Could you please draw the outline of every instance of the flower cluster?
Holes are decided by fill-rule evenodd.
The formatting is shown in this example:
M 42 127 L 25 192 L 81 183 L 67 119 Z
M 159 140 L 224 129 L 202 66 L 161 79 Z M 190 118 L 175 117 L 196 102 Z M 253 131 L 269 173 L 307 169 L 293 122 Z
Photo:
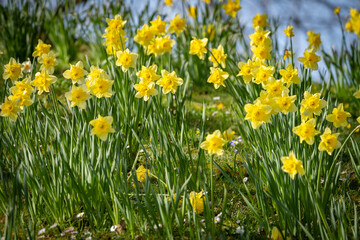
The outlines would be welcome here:
M 264 89 L 260 92 L 260 96 L 251 104 L 246 104 L 244 108 L 246 113 L 245 119 L 251 122 L 253 128 L 257 129 L 264 123 L 269 123 L 271 119 L 271 115 L 281 113 L 286 114 L 299 111 L 295 104 L 296 95 L 289 95 L 289 87 L 293 84 L 299 84 L 300 80 L 297 69 L 292 64 L 288 64 L 286 68 L 278 70 L 282 78 L 277 81 L 274 77 L 275 70 L 274 66 L 267 66 L 264 61 L 266 58 L 261 57 L 266 55 L 270 56 L 271 48 L 271 39 L 268 37 L 270 32 L 256 26 L 254 34 L 250 35 L 251 44 L 254 51 L 253 59 L 246 62 L 239 62 L 240 73 L 236 76 L 241 76 L 245 84 L 252 82 L 257 84 L 261 84 Z M 327 106 L 327 102 L 320 98 L 320 93 L 312 94 L 305 90 L 304 98 L 301 102 L 300 110 L 302 122 L 299 126 L 294 127 L 293 132 L 300 137 L 300 142 L 304 141 L 310 145 L 314 144 L 314 136 L 321 133 L 316 128 L 316 120 L 313 116 L 319 116 L 324 108 Z M 320 36 L 312 32 L 309 32 L 309 44 L 312 48 L 309 52 L 306 50 L 303 58 L 298 59 L 304 63 L 305 68 L 317 69 L 317 62 L 320 58 L 313 53 L 321 44 Z M 334 109 L 332 114 L 329 114 L 326 119 L 330 122 L 334 122 L 334 127 L 345 126 L 348 124 L 346 119 L 351 115 L 344 111 L 342 104 L 339 107 Z M 335 134 L 331 135 L 334 143 L 325 142 L 329 137 L 329 132 L 325 131 L 321 137 L 322 142 L 319 146 L 320 151 L 327 151 L 330 155 L 334 149 L 338 148 L 337 135 Z M 261 47 L 268 50 L 267 54 L 263 54 L 257 55 L 255 49 Z M 290 37 L 294 35 L 291 26 L 285 30 L 285 34 Z
M 125 43 L 127 40 L 126 36 L 125 38 L 126 32 L 124 29 L 124 27 L 127 21 L 122 19 L 121 15 L 117 15 L 112 19 L 107 18 L 106 21 L 108 25 L 108 26 L 105 30 L 105 32 L 102 37 L 106 39 L 104 45 L 106 49 L 107 54 L 112 55 L 114 55 L 119 51 L 124 49 Z
M 222 6 L 222 7 L 226 14 L 234 18 L 236 17 L 238 11 L 241 10 L 242 7 L 240 5 L 240 0 L 228 0 L 226 4 L 225 2 Z M 204 2 L 208 4 L 212 3 L 211 2 L 210 0 L 201 0 Z M 222 0 L 219 1 L 222 2 Z
M 33 56 L 38 58 L 38 62 L 41 64 L 40 69 L 41 71 L 36 73 L 35 75 L 35 79 L 32 81 L 32 85 L 36 87 L 39 95 L 43 93 L 44 92 L 49 92 L 50 85 L 54 83 L 57 79 L 54 75 L 50 75 L 54 72 L 54 68 L 57 62 L 56 59 L 56 54 L 50 50 L 51 46 L 51 45 L 43 43 L 41 40 L 38 40 L 38 44 L 35 49 Z
M 346 22 L 345 29 L 350 32 L 354 32 L 359 38 L 360 36 L 360 14 L 358 10 L 353 8 L 351 8 L 350 11 L 350 19 Z
M 86 109 L 86 101 L 90 98 L 90 94 L 95 96 L 98 98 L 106 97 L 107 98 L 113 96 L 112 88 L 113 82 L 103 69 L 93 66 L 90 67 L 90 74 L 85 70 L 82 62 L 78 61 L 75 65 L 70 64 L 70 69 L 66 70 L 63 74 L 65 79 L 71 79 L 73 84 L 72 88 L 69 92 L 65 93 L 65 97 L 69 100 L 71 104 L 70 106 L 73 107 L 77 106 L 82 109 Z
M 142 46 L 147 50 L 147 55 L 154 54 L 156 57 L 162 55 L 165 53 L 170 53 L 175 42 L 171 37 L 171 35 L 165 35 L 168 33 L 174 33 L 178 36 L 185 30 L 186 26 L 186 20 L 182 18 L 178 14 L 170 21 L 168 29 L 165 29 L 168 23 L 162 20 L 160 16 L 157 16 L 155 20 L 149 22 L 152 25 L 144 24 L 139 30 L 138 28 L 137 33 L 133 40 Z
M 272 41 L 270 37 L 269 36 L 271 32 L 268 30 L 264 30 L 264 28 L 258 27 L 256 27 L 254 33 L 249 35 L 250 40 L 251 50 L 253 53 L 253 60 L 257 60 L 261 61 L 268 60 L 271 58 L 272 45 Z
M 217 48 L 212 48 L 210 52 L 209 61 L 211 61 L 213 65 L 210 69 L 210 75 L 207 82 L 214 84 L 215 89 L 217 89 L 221 86 L 225 86 L 224 81 L 230 76 L 227 72 L 223 70 L 226 66 L 226 62 L 227 56 L 221 43 Z M 204 57 L 207 52 L 206 46 L 208 42 L 208 38 L 198 39 L 194 36 L 193 39 L 190 43 L 190 49 L 189 53 L 193 55 L 197 55 L 199 59 L 204 60 Z
M 116 15 L 114 19 L 106 19 L 108 26 L 105 30 L 105 34 L 102 35 L 105 39 L 106 52 L 110 55 L 115 55 L 117 58 L 116 65 L 122 67 L 122 71 L 125 72 L 130 68 L 135 68 L 135 64 L 138 56 L 136 53 L 131 53 L 129 49 L 125 49 L 125 46 L 127 39 L 125 36 L 126 34 L 124 27 L 127 21 L 122 19 L 121 15 Z
M 140 98 L 144 98 L 144 101 L 148 101 L 150 98 L 150 96 L 155 96 L 159 93 L 155 88 L 155 84 L 156 84 L 162 87 L 162 91 L 165 95 L 170 92 L 175 95 L 177 87 L 183 84 L 183 79 L 177 76 L 176 72 L 174 71 L 170 73 L 166 69 L 161 70 L 161 76 L 157 74 L 157 66 L 158 65 L 154 64 L 148 67 L 144 66 L 143 65 L 141 70 L 135 74 L 141 79 L 139 83 L 134 85 L 134 89 L 138 91 L 135 97 Z
M 305 68 L 309 68 L 313 70 L 317 70 L 318 69 L 318 65 L 317 63 L 321 60 L 321 56 L 316 55 L 316 51 L 319 50 L 321 43 L 320 33 L 317 33 L 317 34 L 312 31 L 308 31 L 307 33 L 308 37 L 307 41 L 309 42 L 309 45 L 307 50 L 306 48 L 303 54 L 303 57 L 299 57 L 298 60 L 303 63 Z
M 255 32 L 249 36 L 250 38 L 251 49 L 254 57 L 246 62 L 239 62 L 238 66 L 240 70 L 237 76 L 241 76 L 245 84 L 249 84 L 251 82 L 261 85 L 264 90 L 260 91 L 260 96 L 251 104 L 246 104 L 244 108 L 246 113 L 245 119 L 250 121 L 254 129 L 258 128 L 264 123 L 270 123 L 271 115 L 279 113 L 287 114 L 290 112 L 296 112 L 297 108 L 295 104 L 296 95 L 290 95 L 289 87 L 293 84 L 299 84 L 300 80 L 297 69 L 291 64 L 287 65 L 286 69 L 280 69 L 279 72 L 281 79 L 274 79 L 275 70 L 275 66 L 268 66 L 264 61 L 271 58 L 272 42 L 270 36 L 270 31 L 264 29 L 260 26 L 267 26 L 265 16 L 261 15 L 258 15 L 253 19 L 260 18 L 262 23 L 260 24 L 253 24 L 255 28 Z M 289 34 L 289 36 L 294 34 Z
M 102 69 L 95 66 L 90 66 L 90 74 L 85 70 L 82 62 L 78 61 L 75 65 L 70 64 L 70 69 L 66 70 L 63 74 L 65 79 L 70 79 L 73 83 L 72 87 L 69 92 L 65 92 L 65 96 L 70 102 L 70 107 L 74 107 L 76 106 L 82 109 L 86 109 L 86 102 L 90 97 L 92 95 L 98 98 L 108 98 L 113 95 L 112 86 L 114 82 L 113 80 L 110 80 L 110 76 Z M 111 116 L 103 117 L 100 114 L 97 119 L 90 121 L 90 125 L 94 126 L 91 131 L 91 135 L 97 135 L 101 140 L 105 141 L 110 133 L 116 132 L 111 126 L 114 119 Z
M 32 82 L 30 73 L 32 69 L 30 61 L 27 61 L 22 64 L 18 63 L 14 58 L 10 58 L 9 63 L 4 66 L 4 71 L 3 76 L 4 80 L 10 79 L 13 85 L 9 90 L 11 95 L 6 98 L 4 103 L 0 107 L 1 109 L 0 116 L 9 117 L 12 121 L 16 121 L 19 112 L 23 110 L 25 106 L 30 106 L 33 102 L 31 94 L 35 91 L 33 87 L 36 87 L 38 91 L 38 95 L 40 95 L 44 92 L 49 92 L 51 84 L 57 80 L 56 76 L 50 75 L 54 72 L 54 68 L 57 63 L 56 59 L 56 55 L 51 49 L 51 45 L 45 44 L 42 40 L 38 40 L 38 43 L 32 56 L 36 57 L 40 65 L 40 71 L 36 73 L 33 81 Z
M 257 129 L 264 123 L 269 123 L 271 120 L 271 116 L 280 113 L 286 114 L 298 112 L 298 108 L 295 103 L 298 96 L 289 94 L 293 89 L 292 85 L 301 83 L 298 74 L 298 69 L 294 67 L 293 59 L 285 68 L 279 70 L 280 79 L 275 79 L 275 67 L 266 65 L 265 60 L 269 60 L 271 56 L 272 44 L 270 36 L 270 31 L 263 29 L 267 26 L 265 17 L 259 14 L 254 17 L 253 24 L 255 32 L 249 36 L 253 57 L 246 62 L 239 62 L 238 66 L 240 70 L 237 76 L 241 76 L 245 84 L 253 83 L 261 85 L 264 90 L 261 90 L 260 95 L 253 103 L 246 104 L 244 107 L 246 114 L 244 119 L 250 121 L 253 128 Z M 300 142 L 305 142 L 310 145 L 314 144 L 316 135 L 320 135 L 320 141 L 318 147 L 319 151 L 326 151 L 330 156 L 334 150 L 340 148 L 341 144 L 338 139 L 340 133 L 332 133 L 329 127 L 322 133 L 316 129 L 317 121 L 316 116 L 320 116 L 323 110 L 327 105 L 326 101 L 322 99 L 320 93 L 311 94 L 309 91 L 305 91 L 299 107 L 300 107 L 301 124 L 293 128 L 293 133 L 300 137 Z M 303 57 L 297 59 L 303 63 L 305 68 L 316 70 L 318 67 L 317 63 L 321 58 L 314 53 L 320 48 L 321 42 L 320 34 L 309 31 L 308 36 L 309 48 L 305 50 Z M 301 162 L 297 159 L 292 151 L 289 156 L 282 158 L 283 165 L 282 170 L 290 174 L 292 180 L 297 173 L 301 175 L 306 174 Z M 333 123 L 335 128 L 348 126 L 347 118 L 351 117 L 350 113 L 346 112 L 342 104 L 333 109 L 331 114 L 327 115 L 326 120 Z M 294 36 L 292 25 L 284 30 L 286 36 L 290 38 Z M 360 97 L 359 90 L 353 96 Z
M 148 170 L 142 165 L 140 165 L 136 171 L 136 177 L 139 182 L 144 183 L 149 174 L 149 170 Z

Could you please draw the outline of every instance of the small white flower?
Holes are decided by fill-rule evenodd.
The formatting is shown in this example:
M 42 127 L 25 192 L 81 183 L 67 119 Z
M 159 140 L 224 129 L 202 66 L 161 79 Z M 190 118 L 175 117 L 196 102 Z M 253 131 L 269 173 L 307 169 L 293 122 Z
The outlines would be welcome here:
M 52 229 L 58 226 L 58 225 L 59 224 L 55 223 L 49 227 L 51 228 L 49 229 Z
M 26 61 L 22 63 L 22 70 L 24 73 L 28 73 L 31 72 L 31 61 Z
M 80 218 L 84 216 L 84 212 L 80 212 L 82 213 L 79 213 L 75 216 L 78 218 Z
M 241 224 L 239 223 L 242 221 L 238 220 L 236 222 L 237 224 Z
M 93 238 L 90 236 L 85 239 L 86 240 L 91 240 Z
M 216 224 L 220 222 L 221 219 L 219 218 L 222 216 L 222 212 L 220 212 L 214 219 L 214 223 Z
M 230 142 L 230 146 L 233 147 L 237 145 L 238 143 L 238 141 L 232 140 Z
M 71 227 L 65 230 L 66 233 L 74 231 L 74 227 Z
M 110 230 L 111 232 L 115 232 L 117 228 L 117 225 L 112 225 L 114 226 L 111 226 Z
M 162 227 L 162 225 L 160 224 L 156 225 L 156 224 L 153 226 L 156 231 L 157 229 Z
M 214 102 L 215 101 L 218 100 L 220 100 L 220 96 L 216 96 L 218 97 L 213 97 Z
M 239 227 L 237 227 L 236 230 L 236 234 L 243 234 L 244 232 L 243 226 Z
M 215 116 L 218 112 L 219 111 L 214 111 L 211 116 Z
M 39 236 L 38 235 L 37 239 L 41 239 L 46 237 L 43 235 Z
M 243 180 L 243 182 L 247 182 L 248 178 L 249 177 L 244 177 Z
M 38 231 L 38 235 L 46 234 L 45 233 L 46 229 L 44 228 L 43 228 Z

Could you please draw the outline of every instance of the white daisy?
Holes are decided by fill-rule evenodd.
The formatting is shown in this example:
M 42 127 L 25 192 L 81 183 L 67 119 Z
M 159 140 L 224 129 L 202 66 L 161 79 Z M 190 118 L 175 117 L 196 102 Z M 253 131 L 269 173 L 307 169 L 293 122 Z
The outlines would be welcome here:
M 45 233 L 46 229 L 44 228 L 43 228 L 38 231 L 38 235 L 46 234 Z
M 75 216 L 78 218 L 80 218 L 84 216 L 84 212 L 80 212 L 82 213 L 79 213 Z
M 30 73 L 31 71 L 31 61 L 26 61 L 22 63 L 22 71 L 25 73 Z
M 117 225 L 112 225 L 114 226 L 111 226 L 110 230 L 111 232 L 115 232 L 117 228 Z

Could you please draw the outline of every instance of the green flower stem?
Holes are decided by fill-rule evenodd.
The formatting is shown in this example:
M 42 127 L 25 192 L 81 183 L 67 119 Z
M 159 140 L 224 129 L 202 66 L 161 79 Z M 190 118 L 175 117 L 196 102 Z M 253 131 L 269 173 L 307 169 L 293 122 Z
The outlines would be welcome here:
M 73 144 L 74 128 L 74 120 L 75 116 L 74 109 L 72 109 L 72 117 L 71 128 L 71 132 L 70 139 L 71 137 L 70 144 L 70 156 L 69 165 L 72 166 L 73 154 Z
M 213 167 L 214 155 L 211 155 L 210 168 L 210 185 L 211 193 L 210 191 L 211 197 L 211 207 L 213 210 L 214 204 L 214 196 L 213 191 L 214 193 L 213 184 Z M 213 216 L 214 212 L 212 210 L 211 212 L 211 215 L 212 219 L 215 217 Z
M 294 68 L 293 52 L 293 48 L 292 37 L 290 37 L 290 44 L 291 58 L 291 63 Z
M 323 153 L 325 152 L 321 152 L 320 157 L 320 161 L 318 170 L 317 175 L 318 173 L 317 180 L 317 192 L 319 192 L 320 183 L 320 179 L 322 167 L 323 159 Z

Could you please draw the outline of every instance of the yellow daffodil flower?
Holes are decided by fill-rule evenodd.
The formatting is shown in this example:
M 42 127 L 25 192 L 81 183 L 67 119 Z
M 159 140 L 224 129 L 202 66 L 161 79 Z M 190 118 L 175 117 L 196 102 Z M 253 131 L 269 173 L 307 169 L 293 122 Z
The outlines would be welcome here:
M 5 80 L 9 78 L 13 81 L 17 80 L 17 79 L 22 77 L 23 76 L 21 66 L 21 64 L 17 62 L 14 58 L 10 58 L 10 59 L 9 63 L 4 66 L 4 71 L 3 76 L 2 76 L 4 80 Z
M 177 76 L 176 72 L 174 71 L 170 73 L 166 70 L 163 69 L 161 72 L 162 77 L 155 83 L 163 88 L 162 89 L 163 94 L 166 94 L 170 92 L 173 94 L 175 94 L 178 86 L 182 85 L 183 84 L 183 80 Z
M 90 120 L 90 125 L 94 126 L 93 127 L 93 129 L 91 131 L 91 135 L 96 135 L 103 141 L 104 141 L 108 138 L 108 134 L 110 133 L 114 133 L 115 131 L 112 127 L 113 117 L 109 116 L 102 117 L 101 115 L 98 115 L 98 118 L 91 121 Z
M 70 91 L 66 93 L 65 92 L 65 97 L 71 102 L 70 105 L 72 107 L 78 106 L 79 108 L 84 109 L 86 108 L 86 100 L 88 100 L 90 96 L 89 91 L 86 86 L 85 84 L 78 87 L 74 85 L 73 85 Z
M 39 38 L 37 46 L 36 45 L 35 50 L 32 55 L 34 56 L 32 57 L 40 57 L 44 54 L 46 54 L 50 52 L 51 45 L 50 44 L 46 44 L 41 40 Z
M 333 122 L 334 127 L 338 128 L 339 127 L 346 127 L 348 123 L 347 120 L 347 118 L 351 117 L 351 114 L 348 112 L 344 111 L 344 108 L 342 102 L 338 107 L 333 109 L 332 114 L 328 114 L 326 118 L 327 121 L 332 122 Z
M 330 128 L 326 128 L 323 134 L 320 136 L 321 140 L 321 141 L 318 148 L 320 152 L 321 151 L 327 151 L 327 152 L 330 156 L 334 150 L 339 148 L 341 147 L 341 143 L 338 141 L 338 137 L 340 134 L 341 133 L 336 133 L 332 134 Z
M 195 38 L 197 37 L 193 37 L 193 39 L 190 43 L 190 51 L 189 53 L 193 55 L 197 55 L 202 61 L 204 58 L 204 54 L 207 52 L 206 45 L 208 41 L 208 39 L 207 38 L 199 39 Z
M 70 64 L 70 69 L 65 71 L 63 74 L 64 78 L 67 79 L 71 79 L 73 83 L 82 83 L 86 74 L 88 73 L 83 67 L 83 63 L 80 61 L 79 61 L 74 65 Z
M 1 113 L 0 111 L 0 116 L 5 117 L 10 117 L 10 118 L 12 121 L 16 121 L 18 112 L 20 112 L 20 109 L 17 102 L 12 101 L 6 98 L 4 103 L 0 105 Z
M 302 113 L 306 116 L 310 116 L 308 115 L 314 114 L 319 116 L 321 113 L 322 109 L 326 107 L 327 106 L 327 102 L 325 100 L 321 99 L 320 98 L 320 93 L 317 93 L 312 95 L 310 92 L 306 91 L 305 91 L 304 95 L 304 99 L 301 101 Z
M 220 130 L 217 130 L 212 133 L 213 134 L 209 134 L 206 136 L 206 140 L 201 143 L 200 147 L 205 150 L 211 155 L 215 154 L 219 156 L 223 154 L 224 151 L 222 147 L 226 144 L 226 140 L 222 138 Z
M 31 83 L 33 86 L 37 87 L 38 93 L 38 95 L 40 95 L 44 92 L 49 92 L 49 89 L 50 85 L 54 83 L 57 79 L 55 76 L 51 75 L 50 75 L 44 70 L 43 71 L 36 73 L 35 78 Z
M 314 142 L 314 138 L 316 134 L 317 136 L 320 132 L 315 129 L 316 123 L 316 118 L 315 120 L 314 118 L 307 121 L 300 124 L 300 125 L 293 128 L 293 133 L 299 136 L 300 138 L 300 142 L 301 144 L 304 140 L 307 144 L 312 145 Z
M 289 173 L 290 176 L 293 180 L 295 176 L 297 174 L 303 175 L 305 174 L 305 170 L 304 169 L 301 161 L 297 159 L 293 151 L 291 151 L 289 155 L 290 156 L 282 157 L 281 160 L 283 164 L 282 169 L 283 171 Z
M 216 67 L 220 64 L 224 69 L 226 66 L 226 62 L 227 54 L 224 53 L 224 49 L 222 45 L 220 44 L 217 49 L 212 48 L 211 50 L 212 54 L 210 54 L 209 59 L 213 64 L 214 67 Z
M 137 53 L 131 53 L 128 48 L 124 51 L 118 51 L 116 54 L 117 57 L 116 66 L 121 66 L 123 72 L 128 72 L 126 71 L 130 68 L 135 68 L 138 55 Z
M 229 77 L 229 75 L 228 73 L 224 71 L 219 68 L 210 67 L 210 75 L 207 81 L 207 82 L 215 84 L 214 85 L 215 89 L 217 89 L 221 86 L 223 86 L 225 87 L 224 81 Z
M 251 122 L 253 128 L 255 129 L 259 128 L 261 124 L 270 122 L 271 112 L 272 112 L 272 108 L 271 106 L 262 104 L 260 101 L 257 101 L 253 104 L 246 104 L 244 108 L 246 112 L 245 120 L 247 120 Z

